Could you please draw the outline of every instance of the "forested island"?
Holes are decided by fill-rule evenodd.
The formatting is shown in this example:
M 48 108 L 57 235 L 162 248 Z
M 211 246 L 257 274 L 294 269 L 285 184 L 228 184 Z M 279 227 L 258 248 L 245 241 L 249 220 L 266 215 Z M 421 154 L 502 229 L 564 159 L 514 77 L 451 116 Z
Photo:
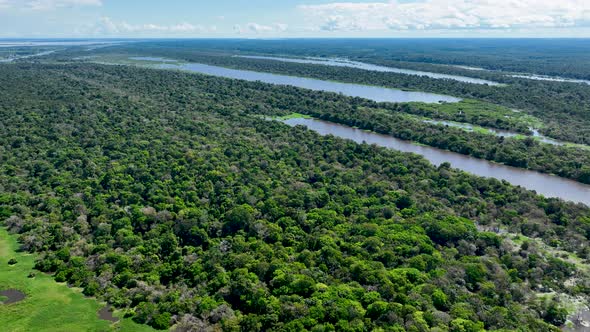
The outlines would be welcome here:
M 351 68 L 332 67 L 235 57 L 231 51 L 244 49 L 250 52 L 264 52 L 269 50 L 264 43 L 254 43 L 248 47 L 240 47 L 240 43 L 227 42 L 219 46 L 215 42 L 197 41 L 192 43 L 171 42 L 167 43 L 147 43 L 140 46 L 131 44 L 103 50 L 106 54 L 120 52 L 158 56 L 243 69 L 355 83 L 374 85 L 447 94 L 459 97 L 477 99 L 510 107 L 526 110 L 543 120 L 546 125 L 540 130 L 549 136 L 577 143 L 589 144 L 590 126 L 587 114 L 590 109 L 590 85 L 562 82 L 550 82 L 530 80 L 492 73 L 484 74 L 459 68 L 451 69 L 447 66 L 442 70 L 427 64 L 422 66 L 383 60 L 378 56 L 355 56 L 355 51 L 350 51 L 350 58 L 386 65 L 436 71 L 490 79 L 506 84 L 506 86 L 490 86 L 393 73 L 380 73 Z M 313 50 L 313 46 L 318 47 L 317 43 L 303 46 L 295 55 L 312 55 L 323 54 Z M 584 61 L 576 61 L 576 71 L 586 70 Z M 526 72 L 533 72 L 540 64 L 533 62 L 528 65 Z M 335 50 L 333 56 L 343 56 L 344 51 Z M 290 51 L 289 47 L 285 46 L 283 53 Z M 468 54 L 461 59 L 472 59 Z M 324 53 L 332 50 L 325 46 Z M 481 53 L 474 53 L 479 59 Z M 565 62 L 567 57 L 560 60 Z
M 374 104 L 370 101 L 295 88 L 156 69 L 60 61 L 19 62 L 0 66 L 0 110 L 2 117 L 0 136 L 0 221 L 17 236 L 23 250 L 37 254 L 35 268 L 112 305 L 120 316 L 157 329 L 249 331 L 558 331 L 575 309 L 571 304 L 590 295 L 589 270 L 590 210 L 587 206 L 544 197 L 502 181 L 471 176 L 446 164 L 435 167 L 419 156 L 317 134 L 302 127 L 291 128 L 266 117 L 298 112 L 421 141 L 446 136 L 477 138 L 469 143 L 478 154 L 498 146 L 510 153 L 544 154 L 558 165 L 557 149 L 531 141 L 493 140 L 454 128 L 436 127 L 408 119 L 400 109 L 419 105 Z M 587 158 L 580 151 L 563 159 Z

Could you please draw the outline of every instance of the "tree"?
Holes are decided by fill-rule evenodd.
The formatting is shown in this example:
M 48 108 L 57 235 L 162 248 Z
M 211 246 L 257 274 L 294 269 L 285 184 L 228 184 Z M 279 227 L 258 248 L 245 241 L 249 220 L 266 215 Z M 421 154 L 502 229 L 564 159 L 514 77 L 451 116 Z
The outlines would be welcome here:
M 240 230 L 246 230 L 254 222 L 255 212 L 254 208 L 248 205 L 244 204 L 236 207 L 232 209 L 225 215 L 224 220 L 224 224 L 223 229 L 225 234 L 231 234 L 235 233 Z
M 464 240 L 468 241 L 474 239 L 476 233 L 476 229 L 474 223 L 468 219 L 452 216 L 447 216 L 441 219 L 435 219 L 431 217 L 426 218 L 421 222 L 428 236 L 435 242 L 442 245 L 448 245 L 455 244 L 460 240 Z

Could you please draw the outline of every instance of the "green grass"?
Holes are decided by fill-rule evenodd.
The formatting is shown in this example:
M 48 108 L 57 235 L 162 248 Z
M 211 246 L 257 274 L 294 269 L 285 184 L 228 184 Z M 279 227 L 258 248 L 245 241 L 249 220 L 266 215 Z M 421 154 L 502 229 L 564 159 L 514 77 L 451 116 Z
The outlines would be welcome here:
M 284 121 L 284 120 L 300 118 L 309 119 L 314 117 L 308 115 L 297 113 L 293 113 L 283 116 L 272 117 L 275 118 L 273 119 Z
M 472 131 L 477 133 L 484 134 L 495 135 L 493 132 L 485 128 L 475 125 L 473 125 Z M 464 130 L 468 130 L 469 129 L 463 128 Z
M 544 124 L 542 120 L 524 112 L 513 112 L 510 108 L 476 100 L 469 99 L 465 99 L 457 103 L 427 104 L 429 103 L 410 103 L 435 114 L 440 114 L 442 119 L 449 119 L 449 117 L 456 117 L 459 112 L 467 116 L 485 118 L 493 121 L 497 121 L 507 122 L 534 128 L 543 128 Z
M 104 306 L 95 299 L 84 297 L 79 290 L 68 288 L 65 284 L 55 282 L 52 277 L 40 272 L 33 270 L 35 256 L 27 253 L 17 252 L 18 244 L 14 236 L 10 235 L 5 229 L 0 228 L 0 290 L 11 289 L 17 289 L 25 293 L 26 297 L 23 301 L 7 305 L 0 304 L 0 330 L 4 332 L 29 331 L 54 331 L 58 332 L 93 331 L 154 331 L 147 326 L 139 325 L 128 319 L 123 319 L 116 323 L 99 319 L 97 312 Z M 11 266 L 7 262 L 12 258 L 17 259 L 18 263 Z M 36 272 L 35 278 L 27 278 L 30 272 Z
M 153 68 L 159 65 L 164 64 L 168 64 L 181 65 L 186 63 L 186 62 L 179 60 L 175 62 L 155 61 L 132 59 L 130 58 L 134 57 L 138 57 L 141 55 L 125 55 L 112 54 L 108 55 L 99 55 L 84 59 L 85 61 L 93 63 L 115 65 L 120 65 L 137 66 Z

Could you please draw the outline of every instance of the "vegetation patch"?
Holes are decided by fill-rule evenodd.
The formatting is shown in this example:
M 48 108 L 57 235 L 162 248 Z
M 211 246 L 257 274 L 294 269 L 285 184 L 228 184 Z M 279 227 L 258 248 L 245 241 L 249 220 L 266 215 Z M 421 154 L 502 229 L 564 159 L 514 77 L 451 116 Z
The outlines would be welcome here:
M 514 112 L 510 108 L 486 102 L 470 99 L 466 99 L 456 103 L 429 104 L 425 103 L 410 103 L 410 107 L 402 108 L 402 111 L 413 114 L 425 116 L 435 119 L 447 120 L 477 125 L 491 128 L 514 131 L 526 134 L 531 134 L 530 128 L 544 128 L 544 122 L 538 118 L 523 112 Z
M 9 332 L 14 331 L 112 331 L 150 331 L 149 327 L 136 324 L 129 319 L 125 319 L 111 327 L 109 322 L 101 319 L 97 316 L 100 306 L 96 299 L 86 298 L 77 290 L 69 287 L 63 283 L 56 283 L 51 276 L 41 273 L 32 278 L 27 277 L 32 270 L 37 256 L 18 251 L 19 245 L 14 237 L 10 235 L 4 228 L 0 228 L 0 289 L 4 289 L 0 294 L 6 298 L 0 306 L 0 330 Z M 13 256 L 19 261 L 16 265 L 8 266 L 7 261 Z
M 282 121 L 292 119 L 296 119 L 298 118 L 309 119 L 314 117 L 304 114 L 296 113 L 292 113 L 287 115 L 281 116 L 277 116 L 272 118 L 274 119 Z
M 118 54 L 109 54 L 97 55 L 82 57 L 73 60 L 103 64 L 112 65 L 132 65 L 136 66 L 152 68 L 164 64 L 170 64 L 181 65 L 185 63 L 185 62 L 178 60 L 172 60 L 167 58 L 151 57 L 143 57 L 139 55 L 122 54 Z

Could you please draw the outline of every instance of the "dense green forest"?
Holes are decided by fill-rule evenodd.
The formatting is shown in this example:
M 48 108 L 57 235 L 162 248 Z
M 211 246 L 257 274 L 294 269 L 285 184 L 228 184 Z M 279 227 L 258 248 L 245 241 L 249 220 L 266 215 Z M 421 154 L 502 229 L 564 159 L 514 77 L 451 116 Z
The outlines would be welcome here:
M 23 249 L 40 254 L 36 267 L 73 286 L 83 287 L 84 294 L 106 300 L 136 321 L 159 329 L 249 331 L 556 331 L 565 322 L 568 297 L 590 295 L 586 261 L 590 256 L 590 208 L 553 199 L 547 199 L 500 181 L 475 177 L 443 165 L 436 168 L 421 157 L 316 134 L 301 127 L 292 128 L 261 116 L 297 110 L 328 117 L 345 104 L 363 121 L 362 101 L 333 94 L 163 70 L 89 64 L 28 64 L 0 65 L 0 161 L 0 220 L 19 237 Z
M 408 114 L 433 117 L 439 119 L 452 120 L 530 134 L 530 116 L 496 105 L 472 100 L 466 100 L 459 103 L 430 104 L 418 103 L 379 103 L 359 98 L 350 98 L 335 94 L 307 91 L 296 88 L 283 87 L 293 92 L 291 94 L 280 98 L 269 97 L 256 92 L 251 93 L 241 92 L 240 96 L 264 101 L 270 108 L 256 104 L 255 112 L 267 115 L 286 115 L 295 112 L 373 131 L 459 153 L 493 161 L 516 167 L 554 174 L 588 184 L 590 180 L 590 151 L 586 149 L 545 144 L 531 138 L 520 138 L 490 137 L 490 134 L 464 131 L 458 128 L 422 122 L 419 118 L 405 116 Z M 331 96 L 328 103 L 316 96 Z M 120 59 L 122 56 L 118 56 L 108 59 Z M 533 117 L 534 122 L 541 121 Z
M 352 68 L 282 62 L 269 60 L 234 57 L 227 53 L 212 53 L 206 49 L 198 48 L 201 42 L 181 46 L 177 43 L 166 42 L 164 43 L 144 43 L 101 49 L 97 54 L 109 54 L 121 52 L 137 55 L 153 55 L 234 68 L 348 82 L 439 93 L 465 98 L 474 99 L 502 105 L 506 107 L 521 109 L 543 120 L 544 126 L 540 131 L 547 136 L 576 143 L 590 144 L 590 86 L 584 84 L 538 81 L 506 77 L 495 80 L 508 84 L 504 86 L 492 86 L 466 83 L 452 80 L 433 79 L 428 77 L 384 72 L 375 72 Z M 63 61 L 70 61 L 66 56 Z M 427 70 L 429 68 L 412 68 Z

